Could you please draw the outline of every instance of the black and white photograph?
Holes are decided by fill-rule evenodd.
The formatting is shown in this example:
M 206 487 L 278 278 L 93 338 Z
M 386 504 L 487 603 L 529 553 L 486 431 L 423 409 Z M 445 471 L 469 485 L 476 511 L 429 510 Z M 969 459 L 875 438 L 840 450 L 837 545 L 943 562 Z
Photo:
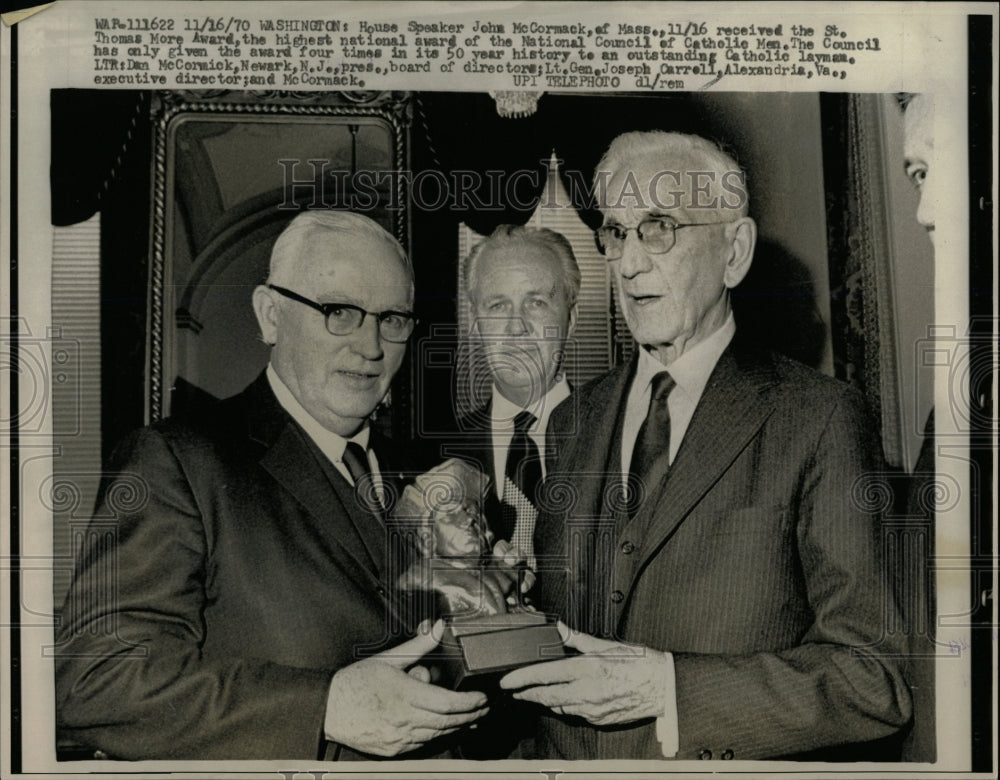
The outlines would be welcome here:
M 56 3 L 3 27 L 4 329 L 3 776 L 406 777 L 442 776 L 585 777 L 727 774 L 810 777 L 986 777 L 996 774 L 995 716 L 996 8 L 980 4 L 754 5 L 633 3 L 135 3 Z

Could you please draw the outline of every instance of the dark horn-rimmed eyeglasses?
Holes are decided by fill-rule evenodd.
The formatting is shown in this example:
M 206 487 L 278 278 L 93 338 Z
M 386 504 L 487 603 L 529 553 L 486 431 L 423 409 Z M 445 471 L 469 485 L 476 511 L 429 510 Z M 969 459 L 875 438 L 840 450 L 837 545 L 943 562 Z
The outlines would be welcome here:
M 419 320 L 410 312 L 391 311 L 372 312 L 355 305 L 346 303 L 322 303 L 314 301 L 286 288 L 268 283 L 268 288 L 294 301 L 310 307 L 323 314 L 327 331 L 332 335 L 345 336 L 352 334 L 361 328 L 366 317 L 370 316 L 376 319 L 380 336 L 387 342 L 400 343 L 407 342 Z

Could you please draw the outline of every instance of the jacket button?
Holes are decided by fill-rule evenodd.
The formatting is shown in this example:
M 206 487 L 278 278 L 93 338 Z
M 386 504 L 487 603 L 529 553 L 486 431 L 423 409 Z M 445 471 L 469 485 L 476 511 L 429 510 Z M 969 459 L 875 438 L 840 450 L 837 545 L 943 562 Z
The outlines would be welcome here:
M 376 591 L 379 596 L 384 598 L 386 595 L 386 591 L 384 587 L 378 587 Z
M 732 760 L 734 757 L 734 752 L 730 749 L 725 749 L 721 756 L 722 760 Z
M 616 604 L 621 603 L 624 599 L 624 594 L 621 590 L 616 590 L 612 592 L 610 597 L 612 602 Z
M 698 753 L 698 758 L 702 760 L 708 760 L 712 759 L 713 755 L 711 750 L 707 749 L 703 749 Z
M 629 555 L 633 553 L 635 549 L 635 545 L 630 541 L 625 541 L 621 546 L 621 552 L 626 555 Z

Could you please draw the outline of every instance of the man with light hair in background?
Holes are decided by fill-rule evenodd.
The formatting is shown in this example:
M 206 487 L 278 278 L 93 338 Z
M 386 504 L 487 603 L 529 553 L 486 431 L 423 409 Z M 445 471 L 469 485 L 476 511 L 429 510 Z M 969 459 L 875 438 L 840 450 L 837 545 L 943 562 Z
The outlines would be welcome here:
M 564 371 L 565 346 L 575 329 L 581 276 L 570 242 L 553 230 L 503 224 L 472 250 L 465 266 L 464 281 L 470 307 L 473 337 L 480 341 L 492 386 L 489 401 L 458 420 L 459 435 L 448 453 L 473 460 L 493 481 L 494 492 L 486 513 L 495 537 L 517 547 L 533 567 L 533 541 L 538 489 L 545 474 L 546 428 L 551 413 L 571 392 Z
M 541 514 L 536 535 L 541 607 L 565 620 L 566 643 L 583 655 L 518 669 L 502 678 L 500 686 L 547 708 L 537 732 L 540 757 L 572 759 L 858 759 L 863 746 L 897 731 L 909 719 L 910 699 L 893 656 L 899 651 L 883 630 L 894 600 L 885 596 L 878 521 L 852 494 L 860 479 L 879 468 L 878 450 L 861 396 L 845 384 L 748 342 L 739 332 L 729 297 L 751 265 L 758 229 L 750 216 L 744 175 L 731 157 L 701 137 L 653 131 L 623 134 L 614 140 L 595 172 L 603 220 L 596 236 L 617 287 L 618 303 L 637 345 L 633 359 L 590 383 L 552 415 L 548 435 L 557 449 L 549 474 L 575 500 L 570 508 Z
M 119 515 L 114 534 L 94 533 L 81 553 L 63 614 L 56 655 L 56 701 L 59 738 L 117 759 L 363 759 L 378 756 L 419 757 L 442 754 L 442 738 L 476 721 L 487 711 L 485 695 L 475 692 L 452 692 L 432 684 L 419 659 L 437 644 L 426 630 L 409 640 L 388 628 L 394 621 L 413 634 L 393 588 L 400 572 L 390 565 L 384 506 L 378 489 L 398 479 L 404 453 L 374 432 L 367 421 L 400 367 L 414 326 L 412 266 L 396 239 L 367 217 L 341 211 L 309 211 L 296 216 L 274 244 L 268 280 L 253 291 L 253 306 L 263 341 L 271 347 L 269 365 L 247 389 L 196 419 L 163 421 L 129 436 L 116 451 L 110 471 L 139 478 L 147 495 L 132 511 Z M 105 571 L 117 572 L 113 591 L 105 584 Z M 110 507 L 103 505 L 94 516 L 106 524 Z
M 539 502 L 538 491 L 546 473 L 546 430 L 551 413 L 572 392 L 564 373 L 566 343 L 576 328 L 581 275 L 572 247 L 564 236 L 550 229 L 502 224 L 474 248 L 465 264 L 463 279 L 471 317 L 471 337 L 479 341 L 492 387 L 488 401 L 457 420 L 457 432 L 442 454 L 469 460 L 492 479 L 492 488 L 485 504 L 486 519 L 497 542 L 495 554 L 526 563 L 524 589 L 530 589 L 537 564 L 533 541 Z M 509 698 L 501 697 L 480 727 L 462 740 L 462 755 L 471 758 L 527 758 L 532 754 L 533 714 L 526 706 L 510 706 Z

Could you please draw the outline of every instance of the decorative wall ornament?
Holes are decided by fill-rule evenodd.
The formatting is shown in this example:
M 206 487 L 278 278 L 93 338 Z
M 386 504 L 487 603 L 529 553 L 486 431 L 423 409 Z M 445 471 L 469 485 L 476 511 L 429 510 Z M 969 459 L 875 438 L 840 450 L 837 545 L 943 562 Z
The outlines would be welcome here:
M 496 103 L 497 113 L 504 118 L 522 118 L 533 115 L 537 109 L 538 102 L 544 93 L 540 92 L 518 91 L 490 91 L 489 93 Z

